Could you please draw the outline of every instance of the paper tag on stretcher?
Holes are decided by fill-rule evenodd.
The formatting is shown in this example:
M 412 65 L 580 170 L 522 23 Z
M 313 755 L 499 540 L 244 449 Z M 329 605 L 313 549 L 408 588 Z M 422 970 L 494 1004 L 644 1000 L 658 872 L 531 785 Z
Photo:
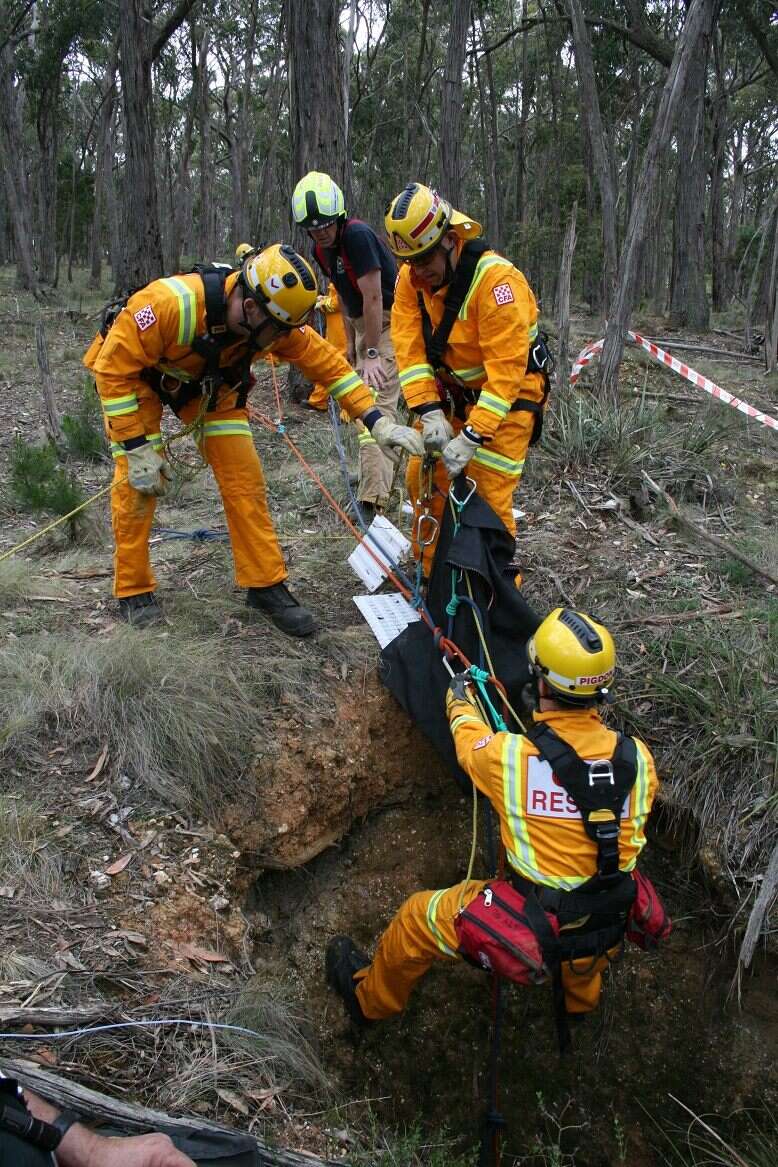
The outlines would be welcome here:
M 408 539 L 383 515 L 376 515 L 361 542 L 348 558 L 348 564 L 370 592 L 375 592 L 388 575 L 392 565 L 386 560 L 397 561 L 410 551 L 411 545 Z M 370 552 L 366 548 L 366 542 L 371 547 Z
M 353 596 L 354 601 L 371 629 L 382 649 L 390 643 L 411 623 L 419 621 L 420 617 L 399 592 L 377 596 Z

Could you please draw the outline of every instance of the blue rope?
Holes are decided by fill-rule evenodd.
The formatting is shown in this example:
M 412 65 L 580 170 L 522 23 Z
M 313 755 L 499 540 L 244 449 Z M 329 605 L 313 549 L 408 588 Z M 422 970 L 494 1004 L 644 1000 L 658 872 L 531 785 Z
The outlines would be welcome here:
M 342 437 L 339 408 L 331 395 L 328 399 L 328 411 L 341 471 L 346 491 L 359 527 L 365 532 L 368 526 L 365 521 L 360 505 L 353 490 L 350 479 L 347 457 Z
M 477 666 L 471 665 L 469 671 L 489 712 L 492 723 L 492 727 L 499 732 L 507 732 L 508 728 L 502 716 L 494 705 L 489 695 L 486 687 L 486 683 L 489 679 L 490 674 Z
M 212 529 L 202 528 L 190 532 L 160 527 L 152 527 L 152 533 L 158 535 L 164 539 L 173 539 L 190 540 L 195 542 L 228 541 L 230 537 L 228 531 L 221 529 Z

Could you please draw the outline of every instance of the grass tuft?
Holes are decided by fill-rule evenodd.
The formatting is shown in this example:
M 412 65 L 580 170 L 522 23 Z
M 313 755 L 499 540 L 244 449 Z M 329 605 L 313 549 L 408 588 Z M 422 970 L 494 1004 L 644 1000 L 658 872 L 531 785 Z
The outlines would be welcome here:
M 186 639 L 178 635 L 170 641 L 131 629 L 118 629 L 109 639 L 97 640 L 81 634 L 40 636 L 0 649 L 0 755 L 27 764 L 55 739 L 69 748 L 107 746 L 115 766 L 145 790 L 182 809 L 213 814 L 226 801 L 241 794 L 241 779 L 252 756 L 255 735 L 261 727 L 260 711 L 278 703 L 283 692 L 303 697 L 307 683 L 305 657 L 290 650 L 286 656 L 237 657 L 221 639 Z

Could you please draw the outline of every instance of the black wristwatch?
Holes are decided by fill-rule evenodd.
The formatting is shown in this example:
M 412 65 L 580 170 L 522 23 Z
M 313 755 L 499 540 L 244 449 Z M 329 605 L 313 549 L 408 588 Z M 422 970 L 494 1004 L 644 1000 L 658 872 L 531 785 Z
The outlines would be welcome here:
M 54 1149 L 58 1146 L 64 1137 L 73 1125 L 81 1121 L 81 1116 L 71 1110 L 63 1109 L 49 1126 L 58 1132 L 58 1137 Z
M 372 347 L 367 347 L 365 354 L 367 358 L 373 360 L 379 358 L 379 352 L 376 348 Z

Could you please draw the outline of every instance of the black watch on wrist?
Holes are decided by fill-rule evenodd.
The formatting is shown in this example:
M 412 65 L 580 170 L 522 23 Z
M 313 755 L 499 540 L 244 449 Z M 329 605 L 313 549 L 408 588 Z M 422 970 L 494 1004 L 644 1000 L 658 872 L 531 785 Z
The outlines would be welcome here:
M 64 1137 L 73 1125 L 81 1121 L 81 1117 L 73 1111 L 65 1109 L 61 1111 L 57 1117 L 50 1125 L 59 1134 L 54 1149 L 58 1146 Z
M 374 360 L 379 358 L 379 352 L 376 348 L 368 347 L 365 354 L 368 359 Z

